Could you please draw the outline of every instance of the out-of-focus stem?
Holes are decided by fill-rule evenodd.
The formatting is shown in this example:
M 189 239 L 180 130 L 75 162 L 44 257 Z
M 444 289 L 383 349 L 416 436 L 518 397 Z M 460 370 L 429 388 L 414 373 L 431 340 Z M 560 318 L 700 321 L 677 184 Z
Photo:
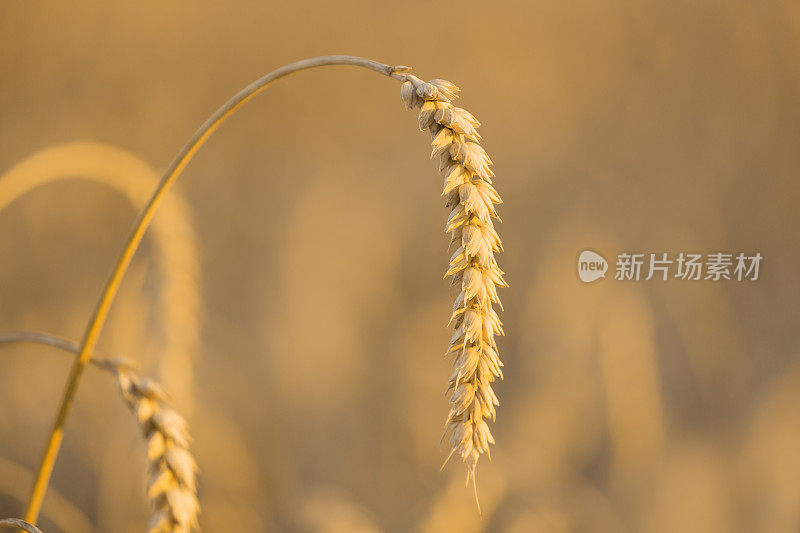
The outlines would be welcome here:
M 13 332 L 0 334 L 0 345 L 26 342 L 46 345 L 58 348 L 65 351 L 77 354 L 80 350 L 80 345 L 72 341 L 65 338 L 50 334 L 32 331 L 17 331 Z

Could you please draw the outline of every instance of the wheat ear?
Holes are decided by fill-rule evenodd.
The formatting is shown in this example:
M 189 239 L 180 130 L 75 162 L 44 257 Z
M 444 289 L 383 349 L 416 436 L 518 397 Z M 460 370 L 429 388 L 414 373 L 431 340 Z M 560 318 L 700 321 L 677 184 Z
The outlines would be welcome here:
M 155 510 L 148 529 L 149 533 L 187 533 L 197 528 L 199 505 L 196 495 L 196 476 L 197 464 L 189 449 L 190 441 L 187 422 L 167 404 L 167 395 L 157 382 L 139 376 L 134 372 L 132 363 L 123 357 L 96 361 L 97 365 L 113 375 L 122 394 L 130 409 L 136 416 L 147 443 L 147 455 L 149 463 L 147 493 Z
M 502 245 L 493 223 L 497 216 L 494 205 L 502 202 L 492 183 L 491 160 L 479 143 L 478 121 L 467 111 L 452 104 L 460 89 L 450 82 L 438 79 L 425 82 L 408 73 L 401 87 L 401 97 L 409 109 L 419 109 L 419 128 L 430 132 L 433 146 L 432 157 L 439 160 L 439 168 L 445 178 L 443 191 L 450 213 L 444 230 L 451 235 L 451 246 L 457 246 L 446 273 L 461 290 L 454 303 L 450 324 L 455 330 L 446 353 L 455 355 L 452 374 L 447 390 L 452 392 L 444 436 L 449 435 L 450 451 L 445 463 L 456 452 L 467 465 L 467 484 L 472 480 L 477 502 L 476 466 L 481 453 L 489 454 L 489 445 L 495 443 L 485 419 L 490 417 L 494 420 L 499 402 L 490 385 L 494 380 L 503 376 L 495 336 L 503 334 L 502 324 L 494 307 L 495 303 L 502 309 L 496 288 L 507 286 L 494 254 L 502 250 Z
M 191 441 L 185 419 L 168 405 L 168 396 L 161 385 L 155 381 L 138 375 L 135 371 L 135 363 L 124 357 L 108 358 L 93 357 L 90 363 L 112 375 L 127 405 L 136 416 L 147 444 L 148 468 L 147 494 L 155 511 L 148 527 L 149 533 L 188 533 L 196 528 L 199 505 L 196 493 L 196 478 L 197 464 L 189 448 Z M 0 335 L 0 344 L 19 342 L 31 342 L 53 346 L 72 353 L 79 353 L 80 346 L 67 339 L 39 332 L 13 332 Z

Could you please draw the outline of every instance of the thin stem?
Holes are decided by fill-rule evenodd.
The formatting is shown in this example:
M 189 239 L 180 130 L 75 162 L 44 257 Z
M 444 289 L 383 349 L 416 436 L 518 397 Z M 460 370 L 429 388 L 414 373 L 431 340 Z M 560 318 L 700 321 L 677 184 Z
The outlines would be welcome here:
M 80 345 L 68 339 L 58 336 L 46 333 L 30 331 L 17 331 L 13 332 L 0 334 L 0 345 L 26 342 L 46 345 L 58 348 L 65 351 L 76 354 L 80 353 Z
M 18 528 L 27 532 L 32 533 L 43 533 L 40 529 L 33 525 L 23 520 L 14 518 L 7 519 L 0 519 L 0 529 L 9 528 Z
M 402 81 L 407 67 L 393 67 L 366 59 L 350 56 L 323 56 L 293 63 L 282 67 L 262 77 L 240 91 L 215 112 L 196 132 L 171 163 L 152 195 L 135 222 L 123 250 L 106 283 L 81 341 L 79 353 L 72 366 L 58 411 L 46 446 L 42 454 L 35 483 L 32 488 L 26 515 L 27 522 L 36 523 L 63 438 L 65 422 L 70 412 L 83 371 L 91 356 L 123 277 L 161 200 L 197 151 L 218 127 L 242 105 L 273 82 L 296 72 L 322 66 L 339 65 L 348 65 L 366 68 Z
M 7 333 L 0 334 L 0 346 L 9 344 L 24 343 L 38 344 L 53 347 L 68 353 L 76 355 L 80 353 L 80 345 L 76 342 L 63 337 L 43 332 L 29 331 L 15 331 Z M 108 359 L 96 357 L 99 353 L 95 351 L 89 362 L 100 368 L 104 368 L 109 363 Z

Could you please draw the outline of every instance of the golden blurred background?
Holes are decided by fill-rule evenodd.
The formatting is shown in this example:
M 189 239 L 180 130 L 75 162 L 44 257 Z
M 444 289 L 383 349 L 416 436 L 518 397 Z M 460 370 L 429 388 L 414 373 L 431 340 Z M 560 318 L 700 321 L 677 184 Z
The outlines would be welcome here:
M 503 290 L 505 337 L 499 341 L 507 379 L 496 387 L 501 404 L 493 431 L 499 443 L 477 469 L 484 517 L 479 517 L 458 461 L 438 472 L 445 451 L 438 444 L 446 413 L 448 315 L 453 295 L 442 278 L 448 257 L 439 177 L 413 115 L 402 108 L 397 83 L 360 69 L 331 68 L 298 74 L 271 87 L 222 127 L 191 163 L 135 258 L 100 344 L 101 351 L 140 360 L 143 373 L 161 379 L 189 421 L 199 465 L 203 531 L 416 532 L 800 532 L 800 283 L 796 274 L 800 157 L 800 5 L 795 1 L 688 1 L 384 2 L 31 2 L 2 0 L 0 7 L 0 331 L 41 330 L 78 340 L 130 225 L 158 175 L 201 122 L 229 96 L 273 68 L 306 57 L 341 52 L 414 67 L 419 77 L 450 79 L 462 87 L 461 104 L 481 119 L 485 147 L 495 161 L 506 252 L 499 258 L 512 288 Z M 137 427 L 109 377 L 89 368 L 77 398 L 40 524 L 46 532 L 143 532 L 149 512 L 144 489 L 145 450 Z M 70 357 L 47 347 L 0 347 L 0 516 L 19 516 L 69 368 Z M 756 282 L 605 281 L 582 285 L 576 275 L 576 256 L 586 247 L 603 252 L 758 251 L 765 257 Z

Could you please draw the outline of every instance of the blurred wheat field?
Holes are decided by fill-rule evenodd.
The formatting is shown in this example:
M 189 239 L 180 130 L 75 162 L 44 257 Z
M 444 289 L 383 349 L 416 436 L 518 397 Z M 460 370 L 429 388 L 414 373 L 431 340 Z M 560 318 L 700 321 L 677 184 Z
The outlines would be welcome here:
M 201 526 L 205 531 L 418 532 L 794 532 L 800 530 L 800 369 L 798 251 L 800 42 L 800 6 L 795 2 L 475 2 L 438 2 L 435 17 L 423 3 L 310 2 L 303 11 L 290 3 L 28 3 L 10 0 L 0 6 L 0 331 L 43 330 L 78 340 L 137 210 L 171 157 L 211 111 L 240 87 L 277 66 L 303 57 L 342 52 L 412 66 L 417 76 L 449 78 L 462 88 L 461 102 L 481 120 L 485 146 L 495 160 L 509 288 L 503 294 L 506 337 L 499 339 L 505 365 L 491 462 L 482 461 L 478 478 L 483 517 L 479 519 L 459 464 L 438 472 L 447 446 L 437 447 L 447 406 L 446 318 L 454 295 L 442 279 L 447 259 L 440 180 L 423 155 L 428 146 L 399 102 L 396 85 L 367 73 L 336 69 L 304 73 L 273 86 L 223 127 L 193 161 L 134 259 L 99 345 L 103 352 L 137 359 L 144 375 L 158 376 L 190 423 L 200 473 Z M 108 377 L 89 369 L 77 399 L 40 523 L 44 532 L 142 532 L 150 514 L 145 493 L 146 452 L 138 429 Z M 69 367 L 69 357 L 44 347 L 17 345 L 0 348 L 0 517 L 19 515 Z M 604 282 L 583 286 L 575 276 L 575 257 L 586 247 L 603 251 L 758 250 L 765 257 L 761 278 L 754 283 Z M 28 168 L 16 182 L 12 169 Z

